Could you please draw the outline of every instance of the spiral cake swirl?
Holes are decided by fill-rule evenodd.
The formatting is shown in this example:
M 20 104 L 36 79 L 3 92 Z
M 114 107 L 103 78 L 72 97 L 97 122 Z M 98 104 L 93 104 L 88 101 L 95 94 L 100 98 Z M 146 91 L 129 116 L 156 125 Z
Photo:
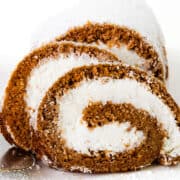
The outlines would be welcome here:
M 168 76 L 168 69 L 164 45 L 163 36 L 151 11 L 142 1 L 129 0 L 130 5 L 126 6 L 127 0 L 122 1 L 114 0 L 113 11 L 110 11 L 112 2 L 108 0 L 103 0 L 104 10 L 100 5 L 102 1 L 91 0 L 86 5 L 83 0 L 81 9 L 74 9 L 74 16 L 66 12 L 68 16 L 62 16 L 67 19 L 54 24 L 59 24 L 57 38 L 53 37 L 53 41 L 34 50 L 21 61 L 12 74 L 7 87 L 0 117 L 0 130 L 8 142 L 35 154 L 37 158 L 45 162 L 52 167 L 87 173 L 100 173 L 129 171 L 139 169 L 154 163 L 165 165 L 173 165 L 180 162 L 180 109 L 165 87 L 165 82 Z M 97 10 L 97 17 L 92 13 Z
M 133 170 L 149 165 L 156 160 L 163 164 L 174 164 L 179 158 L 179 148 L 178 136 L 180 136 L 178 124 L 179 122 L 179 109 L 167 92 L 162 84 L 156 80 L 149 77 L 144 73 L 127 66 L 121 65 L 98 65 L 94 66 L 86 66 L 75 69 L 60 78 L 47 93 L 40 106 L 38 117 L 38 135 L 36 149 L 35 151 L 39 152 L 40 156 L 47 156 L 54 167 L 62 167 L 68 170 L 77 171 L 80 169 L 87 169 L 91 172 L 95 173 L 104 172 L 113 172 Z
M 22 61 L 20 63 L 12 75 L 7 88 L 2 113 L 2 131 L 7 140 L 26 150 L 32 151 L 41 159 L 49 159 L 50 165 L 54 167 L 62 167 L 68 170 L 90 172 L 96 173 L 103 172 L 113 172 L 133 170 L 149 165 L 155 161 L 165 165 L 174 164 L 179 161 L 180 149 L 180 145 L 178 140 L 180 136 L 179 129 L 179 120 L 180 116 L 178 107 L 166 89 L 162 82 L 140 70 L 123 64 L 116 56 L 105 50 L 101 50 L 96 47 L 79 45 L 80 44 L 64 42 L 58 43 L 54 42 L 35 50 Z

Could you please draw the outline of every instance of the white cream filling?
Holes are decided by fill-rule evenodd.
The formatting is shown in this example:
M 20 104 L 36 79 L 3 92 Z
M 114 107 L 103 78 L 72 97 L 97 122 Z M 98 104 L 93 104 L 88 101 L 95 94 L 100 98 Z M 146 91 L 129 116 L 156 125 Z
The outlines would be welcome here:
M 76 67 L 79 67 L 84 65 L 88 65 L 95 64 L 93 65 L 100 64 L 100 63 L 96 58 L 91 58 L 87 55 L 83 54 L 85 55 L 80 56 L 70 55 L 72 56 L 66 58 L 61 56 L 57 59 L 52 59 L 42 60 L 40 64 L 35 68 L 32 71 L 29 77 L 28 82 L 26 89 L 26 95 L 24 98 L 27 104 L 28 109 L 26 110 L 29 112 L 31 125 L 36 129 L 36 123 L 37 111 L 40 103 L 45 94 L 55 81 L 69 71 Z M 136 53 L 132 51 L 128 51 L 125 46 L 121 46 L 121 48 L 114 47 L 110 50 L 113 52 L 122 60 L 131 65 L 140 64 L 144 61 L 143 59 L 136 55 Z M 100 47 L 100 48 L 108 50 L 107 46 L 102 43 L 101 42 Z M 76 45 L 88 45 L 85 43 L 76 43 L 70 42 Z M 102 63 L 109 63 L 104 61 L 104 62 L 100 62 Z M 93 44 L 93 46 L 98 46 L 95 44 Z
M 86 65 L 92 65 L 90 64 L 96 65 L 102 63 L 110 63 L 107 61 L 101 62 L 99 61 L 95 58 L 90 58 L 88 55 L 84 54 L 80 56 L 77 56 L 72 54 L 68 57 L 66 57 L 60 56 L 59 58 L 55 59 L 46 59 L 42 60 L 40 64 L 35 68 L 32 71 L 28 79 L 28 81 L 26 89 L 26 94 L 24 98 L 24 99 L 27 104 L 27 110 L 30 115 L 30 122 L 32 126 L 36 129 L 36 121 L 38 108 L 43 97 L 48 90 L 53 84 L 56 80 L 74 68 L 79 67 Z
M 111 52 L 115 54 L 118 58 L 129 65 L 137 66 L 139 67 L 143 64 L 145 63 L 145 59 L 137 55 L 134 51 L 130 50 L 128 50 L 126 45 L 122 45 L 119 47 L 115 47 L 115 46 L 111 48 L 106 47 L 108 46 L 104 47 L 107 50 L 109 49 L 110 51 Z M 98 47 L 103 48 L 103 46 L 99 45 Z
M 107 101 L 111 101 L 114 103 L 130 103 L 136 107 L 145 110 L 154 117 L 156 117 L 158 121 L 168 133 L 169 137 L 164 139 L 164 144 L 161 153 L 162 155 L 167 154 L 171 156 L 175 157 L 180 154 L 180 131 L 177 125 L 173 114 L 167 105 L 164 104 L 161 99 L 151 93 L 144 84 L 136 82 L 135 80 L 125 79 L 114 80 L 109 78 L 106 84 L 103 78 L 99 78 L 98 80 L 93 80 L 85 81 L 81 82 L 77 88 L 69 90 L 66 94 L 58 100 L 60 105 L 59 114 L 59 127 L 62 131 L 62 136 L 66 141 L 68 147 L 82 153 L 88 153 L 89 149 L 94 151 L 99 150 L 107 150 L 115 152 L 122 151 L 126 149 L 123 142 L 130 143 L 130 148 L 137 146 L 144 138 L 143 133 L 138 131 L 134 129 L 128 133 L 126 132 L 126 128 L 130 127 L 128 123 L 122 123 L 120 124 L 114 123 L 90 130 L 86 127 L 86 123 L 82 123 L 83 109 L 88 106 L 89 102 L 96 102 L 100 101 L 105 104 Z
M 89 154 L 90 156 L 90 152 L 89 150 L 96 152 L 105 150 L 107 154 L 107 155 L 116 153 L 121 152 L 132 149 L 135 147 L 138 147 L 145 138 L 143 132 L 141 131 L 137 131 L 136 128 L 132 128 L 131 124 L 128 122 L 123 123 L 119 124 L 120 123 L 116 122 L 102 126 L 103 127 L 98 127 L 92 130 L 89 130 L 86 123 L 82 123 L 81 114 L 79 114 L 79 108 L 70 105 L 70 109 L 74 107 L 72 115 L 73 114 L 74 115 L 73 120 L 71 115 L 66 115 L 62 114 L 59 116 L 63 118 L 59 121 L 63 121 L 60 125 L 62 129 L 63 134 L 63 138 L 67 141 L 67 146 L 81 153 Z M 62 108 L 63 112 L 64 108 Z M 64 118 L 66 118 L 65 122 Z M 70 119 L 71 117 L 71 121 L 70 123 Z
M 76 45 L 87 46 L 94 46 L 100 49 L 103 49 L 112 53 L 118 57 L 122 62 L 127 64 L 130 65 L 134 66 L 139 67 L 142 69 L 143 66 L 142 66 L 145 62 L 146 60 L 142 57 L 138 56 L 136 52 L 132 50 L 128 50 L 126 45 L 122 43 L 120 47 L 114 46 L 110 48 L 111 47 L 109 47 L 105 44 L 103 42 L 95 43 L 87 44 L 89 43 L 84 43 L 69 41 L 62 41 L 68 43 L 69 43 L 69 42 Z

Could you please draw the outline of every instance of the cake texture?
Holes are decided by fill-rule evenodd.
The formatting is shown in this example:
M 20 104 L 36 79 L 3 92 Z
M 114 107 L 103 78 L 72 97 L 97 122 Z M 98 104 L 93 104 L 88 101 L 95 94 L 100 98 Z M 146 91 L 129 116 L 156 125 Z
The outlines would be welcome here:
M 91 46 L 85 45 L 81 45 L 75 42 L 52 42 L 35 50 L 25 57 L 19 64 L 12 75 L 7 86 L 2 109 L 1 125 L 2 133 L 9 142 L 35 154 L 37 158 L 47 163 L 50 167 L 61 168 L 71 171 L 75 171 L 87 173 L 98 173 L 128 171 L 139 169 L 157 162 L 163 165 L 172 165 L 178 163 L 180 158 L 180 134 L 179 130 L 180 116 L 179 108 L 161 81 L 141 70 L 122 63 L 118 57 L 108 51 Z
M 57 79 L 75 67 L 79 67 L 85 65 L 97 64 L 102 63 L 114 63 L 112 62 L 120 63 L 117 57 L 110 53 L 105 50 L 100 50 L 95 47 L 90 47 L 77 45 L 70 43 L 51 43 L 36 50 L 35 50 L 27 56 L 20 62 L 16 69 L 13 73 L 11 77 L 8 85 L 6 89 L 2 111 L 3 125 L 4 123 L 3 133 L 6 138 L 10 143 L 14 143 L 20 147 L 26 150 L 30 150 L 32 145 L 33 130 L 31 127 L 35 128 L 36 124 L 35 123 L 36 118 L 39 104 L 46 92 Z
M 135 170 L 151 164 L 156 161 L 164 165 L 176 164 L 179 160 L 180 156 L 179 141 L 180 133 L 179 129 L 180 115 L 178 107 L 161 82 L 148 76 L 143 72 L 128 66 L 123 65 L 99 64 L 101 65 L 85 66 L 73 69 L 63 76 L 50 88 L 40 105 L 38 114 L 37 125 L 37 136 L 35 141 L 34 150 L 39 157 L 48 159 L 51 166 L 58 168 L 62 167 L 67 170 L 74 171 L 86 171 L 94 173 L 116 172 L 123 171 Z
M 88 1 L 80 0 L 80 6 L 70 10 L 51 20 L 47 27 L 43 27 L 43 33 L 36 38 L 35 47 L 44 42 L 49 42 L 32 51 L 18 64 L 11 76 L 6 89 L 0 116 L 0 130 L 8 142 L 15 145 L 24 150 L 33 153 L 37 158 L 53 168 L 61 168 L 72 172 L 95 173 L 107 173 L 137 170 L 155 163 L 165 165 L 174 165 L 180 163 L 180 109 L 167 90 L 165 84 L 168 77 L 168 69 L 163 35 L 151 10 L 143 0 L 94 0 Z
M 84 45 L 95 45 L 103 49 L 110 51 L 119 57 L 125 63 L 135 66 L 160 79 L 165 82 L 168 76 L 168 68 L 165 47 L 164 38 L 160 28 L 151 10 L 143 0 L 138 1 L 134 0 L 113 0 L 113 4 L 111 0 L 87 1 L 80 1 L 80 5 L 73 9 L 67 10 L 65 13 L 51 19 L 43 26 L 39 33 L 36 34 L 33 44 L 38 45 L 49 40 L 54 40 L 54 37 L 57 36 L 56 41 L 71 41 L 78 42 Z

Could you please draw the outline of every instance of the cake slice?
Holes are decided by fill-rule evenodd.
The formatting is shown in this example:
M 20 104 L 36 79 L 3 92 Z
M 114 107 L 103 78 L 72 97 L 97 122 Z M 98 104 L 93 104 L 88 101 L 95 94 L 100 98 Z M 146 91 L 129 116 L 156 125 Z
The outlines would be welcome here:
M 90 65 L 102 63 L 120 63 L 117 57 L 110 53 L 105 50 L 100 50 L 96 47 L 92 47 L 77 45 L 74 43 L 58 43 L 54 42 L 56 43 L 51 43 L 40 48 L 35 50 L 23 59 L 19 64 L 13 73 L 9 81 L 5 94 L 4 102 L 2 110 L 3 126 L 3 133 L 7 140 L 26 150 L 31 150 L 32 146 L 32 138 L 34 129 L 36 129 L 36 121 L 38 109 L 40 103 L 46 92 L 58 78 L 66 73 L 76 67 L 80 67 L 84 65 Z
M 179 130 L 180 116 L 179 108 L 161 81 L 156 78 L 150 76 L 145 72 L 122 63 L 116 56 L 109 52 L 92 46 L 83 45 L 73 42 L 53 42 L 33 51 L 21 61 L 13 73 L 7 86 L 2 111 L 2 132 L 8 141 L 27 151 L 31 151 L 36 154 L 37 158 L 48 161 L 48 165 L 58 168 L 63 168 L 70 171 L 79 171 L 87 173 L 115 172 L 124 171 L 135 170 L 149 165 L 156 161 L 164 165 L 170 165 L 178 163 L 180 159 L 180 134 Z
M 57 36 L 56 41 L 69 41 L 78 42 L 84 45 L 94 45 L 112 52 L 120 58 L 125 63 L 138 67 L 143 70 L 145 70 L 148 74 L 153 75 L 165 82 L 168 76 L 168 69 L 164 39 L 164 37 L 153 13 L 144 0 L 112 0 L 95 0 L 87 1 L 81 0 L 78 6 L 64 12 L 65 13 L 50 19 L 34 37 L 34 45 L 41 44 L 42 42 L 46 42 L 50 40 L 54 40 L 54 37 Z
M 163 165 L 170 165 L 178 163 L 180 159 L 180 132 L 179 128 L 180 120 L 180 112 L 178 107 L 162 83 L 153 77 L 149 77 L 146 73 L 125 65 L 111 65 L 100 64 L 98 65 L 85 66 L 76 68 L 62 76 L 58 80 L 48 91 L 42 101 L 38 112 L 36 137 L 33 146 L 35 151 L 39 158 L 48 160 L 49 165 L 72 171 L 78 171 L 96 173 L 114 172 L 135 170 L 149 165 L 156 161 Z

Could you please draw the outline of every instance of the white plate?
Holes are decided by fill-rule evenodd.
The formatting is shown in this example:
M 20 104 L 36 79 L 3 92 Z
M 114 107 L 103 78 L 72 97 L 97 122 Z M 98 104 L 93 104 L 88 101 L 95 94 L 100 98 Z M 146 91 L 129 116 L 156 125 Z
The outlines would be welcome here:
M 84 174 L 74 173 L 63 172 L 62 170 L 56 170 L 40 165 L 35 168 L 31 170 L 21 172 L 11 173 L 13 172 L 5 173 L 0 173 L 0 179 L 4 180 L 9 179 L 28 179 L 49 180 L 53 179 L 54 180 L 58 179 L 67 180 L 95 180 L 93 179 L 102 180 L 109 180 L 113 179 L 122 180 L 145 180 L 143 179 L 150 180 L 158 180 L 162 179 L 171 180 L 176 180 L 180 179 L 180 166 L 168 167 L 157 166 L 149 167 L 139 171 L 135 172 L 119 173 L 113 174 L 91 175 Z M 173 96 L 179 105 L 180 103 L 180 51 L 171 49 L 168 50 L 169 58 L 170 76 L 168 84 L 169 88 L 169 91 Z M 0 95 L 2 95 L 3 90 L 7 81 L 9 75 L 14 66 L 12 63 L 12 58 L 2 57 L 5 63 L 0 66 Z M 5 153 L 10 146 L 6 143 L 4 139 L 0 135 L 0 158 L 4 152 Z

